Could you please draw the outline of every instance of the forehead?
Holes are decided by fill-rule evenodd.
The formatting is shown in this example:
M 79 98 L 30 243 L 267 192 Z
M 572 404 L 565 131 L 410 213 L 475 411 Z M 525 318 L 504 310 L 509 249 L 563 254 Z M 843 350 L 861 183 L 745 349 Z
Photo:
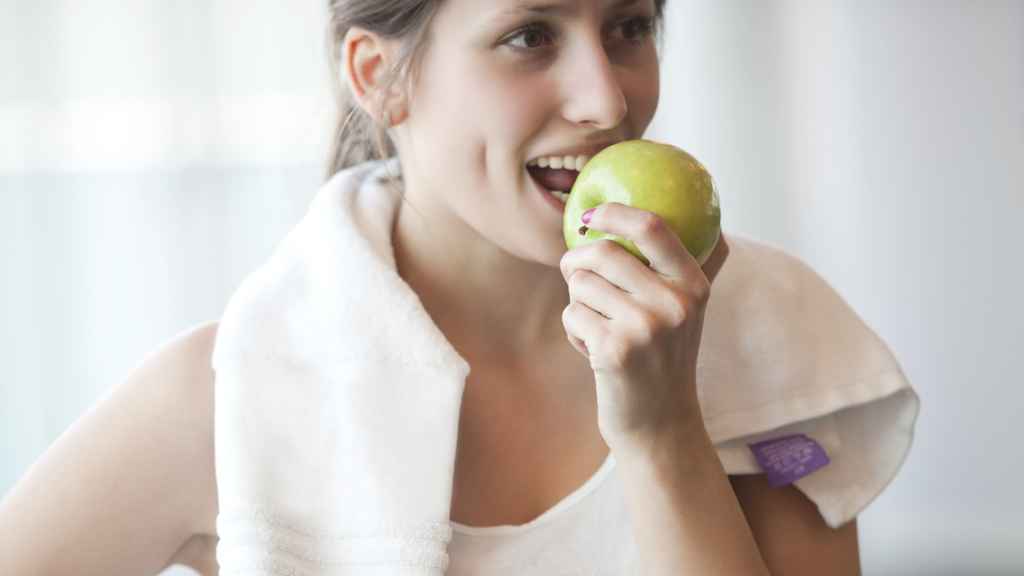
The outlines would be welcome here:
M 488 19 L 502 19 L 530 15 L 539 16 L 543 15 L 550 16 L 570 17 L 577 16 L 588 11 L 613 11 L 637 5 L 649 4 L 653 0 L 448 0 L 447 4 L 459 5 L 459 11 L 470 11 Z
M 599 9 L 612 10 L 643 3 L 642 0 L 509 0 L 503 1 L 486 2 L 498 13 L 524 13 L 541 14 L 574 15 L 587 9 Z

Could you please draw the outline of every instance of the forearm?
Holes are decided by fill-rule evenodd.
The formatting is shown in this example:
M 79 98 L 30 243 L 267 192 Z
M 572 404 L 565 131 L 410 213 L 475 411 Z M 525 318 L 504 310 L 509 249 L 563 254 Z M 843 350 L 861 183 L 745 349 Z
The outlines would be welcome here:
M 768 570 L 707 433 L 701 422 L 686 430 L 681 429 L 663 437 L 649 447 L 616 455 L 632 520 L 642 574 L 662 576 L 686 574 L 744 575 L 768 575 Z

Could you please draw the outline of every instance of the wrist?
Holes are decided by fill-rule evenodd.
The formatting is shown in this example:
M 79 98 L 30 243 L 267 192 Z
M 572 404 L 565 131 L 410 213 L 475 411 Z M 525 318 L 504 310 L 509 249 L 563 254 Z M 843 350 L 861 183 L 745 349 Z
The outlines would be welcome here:
M 714 453 L 714 448 L 702 419 L 698 416 L 694 418 L 680 418 L 647 434 L 637 435 L 612 447 L 617 460 L 622 462 L 641 461 L 660 464 L 673 463 L 683 460 L 694 460 L 700 456 Z

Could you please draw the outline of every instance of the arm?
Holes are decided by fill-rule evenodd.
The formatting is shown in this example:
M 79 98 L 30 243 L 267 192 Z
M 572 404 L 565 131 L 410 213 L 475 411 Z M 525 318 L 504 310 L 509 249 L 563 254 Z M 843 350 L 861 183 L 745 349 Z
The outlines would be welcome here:
M 209 530 L 210 519 L 216 517 L 216 487 L 213 468 L 213 379 L 208 360 L 217 325 L 207 324 L 170 341 L 144 360 L 125 381 L 76 421 L 30 468 L 0 503 L 0 574 L 156 574 L 170 564 L 198 558 L 203 539 L 195 536 Z
M 793 485 L 776 488 L 770 487 L 763 473 L 754 475 L 730 476 L 730 482 L 764 558 L 772 574 L 790 576 L 828 574 L 834 576 L 860 576 L 861 572 L 859 555 L 858 532 L 856 518 L 834 530 L 827 525 L 813 503 Z
M 643 451 L 629 452 L 621 460 L 621 473 L 641 563 L 639 573 L 661 576 L 684 574 L 713 574 L 721 576 L 768 576 L 768 570 L 711 442 L 703 425 L 699 424 L 667 434 Z
M 860 576 L 856 522 L 850 522 L 835 531 L 826 525 L 814 505 L 794 487 L 770 488 L 763 475 L 729 477 L 725 473 L 705 429 L 701 426 L 688 432 L 682 431 L 662 440 L 645 453 L 635 453 L 622 467 L 624 484 L 645 574 L 676 574 L 761 575 L 790 576 L 827 574 L 839 576 Z

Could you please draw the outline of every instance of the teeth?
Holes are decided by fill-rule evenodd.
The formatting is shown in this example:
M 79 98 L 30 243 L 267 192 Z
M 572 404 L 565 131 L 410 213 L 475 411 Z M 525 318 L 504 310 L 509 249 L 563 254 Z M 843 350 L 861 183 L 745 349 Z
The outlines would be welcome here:
M 570 170 L 581 171 L 591 157 L 583 155 L 573 156 L 547 156 L 528 161 L 527 166 L 537 166 L 543 168 L 566 169 Z
M 567 201 L 569 194 L 568 192 L 556 191 L 551 191 L 551 194 L 555 196 L 563 203 Z

